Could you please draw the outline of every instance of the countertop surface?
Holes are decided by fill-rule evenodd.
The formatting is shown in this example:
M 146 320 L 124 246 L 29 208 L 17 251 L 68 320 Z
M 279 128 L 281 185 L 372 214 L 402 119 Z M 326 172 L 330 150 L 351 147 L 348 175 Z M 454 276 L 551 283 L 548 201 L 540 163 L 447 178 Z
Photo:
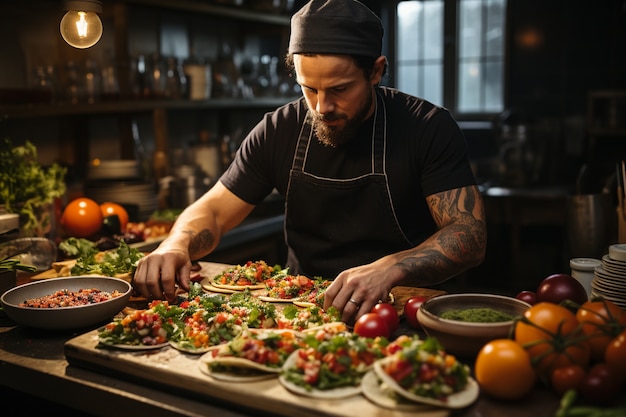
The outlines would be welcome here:
M 240 400 L 234 401 L 232 396 L 212 395 L 211 389 L 189 389 L 186 385 L 199 382 L 191 378 L 178 377 L 174 382 L 159 383 L 158 378 L 140 377 L 147 369 L 140 367 L 126 373 L 123 366 L 107 362 L 114 360 L 107 355 L 97 355 L 96 362 L 77 360 L 73 357 L 83 358 L 82 354 L 66 356 L 68 347 L 86 346 L 83 350 L 94 353 L 88 337 L 94 335 L 97 327 L 71 332 L 49 332 L 5 323 L 4 327 L 0 326 L 0 385 L 29 395 L 29 404 L 24 404 L 24 410 L 40 401 L 62 404 L 77 415 L 110 416 L 205 416 L 209 415 L 234 416 L 286 415 L 284 411 L 276 414 L 275 409 L 259 404 L 259 395 L 246 395 L 245 390 L 252 387 L 235 387 L 241 390 Z M 547 389 L 539 386 L 521 402 L 503 402 L 494 400 L 482 394 L 475 403 L 467 408 L 450 412 L 449 417 L 520 417 L 524 416 L 545 417 L 554 416 L 559 404 L 559 398 Z M 416 293 L 435 295 L 439 291 L 408 287 L 398 287 L 392 292 L 399 310 L 408 297 Z M 336 415 L 326 403 L 315 415 L 342 416 L 338 410 Z M 403 320 L 397 334 L 410 334 L 415 333 Z M 378 406 L 375 412 L 367 415 L 396 415 Z M 131 299 L 131 306 L 141 308 L 147 301 L 140 299 Z M 295 409 L 309 410 L 316 404 L 299 405 Z M 18 284 L 30 281 L 30 277 L 21 275 Z M 369 405 L 362 403 L 354 403 L 365 410 Z M 216 268 L 223 268 L 223 264 L 212 264 Z

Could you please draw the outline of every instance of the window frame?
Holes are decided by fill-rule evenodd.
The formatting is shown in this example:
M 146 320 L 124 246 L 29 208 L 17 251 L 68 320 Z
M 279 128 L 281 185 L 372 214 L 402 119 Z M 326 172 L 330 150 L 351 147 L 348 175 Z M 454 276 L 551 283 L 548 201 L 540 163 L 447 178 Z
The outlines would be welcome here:
M 465 112 L 461 113 L 458 111 L 457 92 L 459 79 L 458 68 L 458 17 L 459 9 L 458 4 L 459 0 L 444 0 L 444 32 L 443 37 L 444 41 L 443 52 L 443 106 L 450 110 L 458 120 L 491 120 L 500 112 Z M 397 35 L 398 21 L 396 12 L 398 3 L 406 0 L 394 0 L 388 3 L 388 9 L 381 11 L 382 16 L 386 16 L 389 23 L 389 30 L 387 34 L 387 49 L 386 54 L 390 63 L 389 69 L 390 85 L 395 86 L 398 73 L 397 48 Z M 507 1 L 505 13 L 503 69 L 503 110 L 507 108 L 508 96 L 507 80 L 509 32 L 508 18 L 510 1 Z

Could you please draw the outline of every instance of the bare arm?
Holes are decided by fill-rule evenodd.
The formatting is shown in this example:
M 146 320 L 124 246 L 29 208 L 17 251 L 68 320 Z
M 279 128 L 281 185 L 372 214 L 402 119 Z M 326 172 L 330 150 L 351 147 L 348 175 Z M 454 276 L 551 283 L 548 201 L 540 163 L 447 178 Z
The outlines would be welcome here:
M 374 304 L 381 300 L 385 300 L 393 287 L 398 285 L 429 286 L 442 282 L 482 262 L 485 255 L 487 234 L 483 201 L 477 186 L 471 186 L 440 193 L 426 197 L 431 213 L 438 229 L 433 235 L 416 247 L 386 256 L 368 264 L 349 269 L 340 273 L 326 292 L 325 301 L 325 309 L 331 305 L 343 311 L 343 320 L 348 322 L 368 312 Z M 347 302 L 351 299 L 357 303 Z
M 252 210 L 254 206 L 240 199 L 218 182 L 203 196 L 185 209 L 178 218 L 169 235 L 159 246 L 156 250 L 141 260 L 135 273 L 133 283 L 135 290 L 144 296 L 154 298 L 164 298 L 170 301 L 175 300 L 176 282 L 185 290 L 189 290 L 189 279 L 191 264 L 191 260 L 201 258 L 216 248 L 222 236 L 228 231 L 240 223 Z

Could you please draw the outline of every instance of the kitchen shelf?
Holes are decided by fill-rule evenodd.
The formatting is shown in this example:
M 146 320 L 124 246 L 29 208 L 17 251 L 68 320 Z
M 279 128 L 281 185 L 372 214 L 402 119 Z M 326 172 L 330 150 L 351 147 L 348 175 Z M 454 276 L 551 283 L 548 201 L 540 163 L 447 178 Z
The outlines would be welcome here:
M 174 110 L 199 109 L 214 109 L 218 110 L 239 109 L 258 109 L 278 107 L 290 101 L 296 97 L 267 97 L 269 98 L 245 99 L 234 99 L 229 98 L 219 99 L 195 100 L 134 100 L 99 102 L 91 104 L 76 104 L 40 105 L 34 104 L 18 106 L 0 106 L 0 116 L 9 119 L 88 115 L 121 114 L 150 112 L 156 109 Z
M 201 13 L 216 16 L 231 18 L 258 23 L 264 23 L 288 26 L 290 25 L 290 16 L 282 15 L 265 11 L 240 8 L 216 5 L 194 0 L 126 0 L 125 3 L 147 6 L 166 8 L 183 11 Z

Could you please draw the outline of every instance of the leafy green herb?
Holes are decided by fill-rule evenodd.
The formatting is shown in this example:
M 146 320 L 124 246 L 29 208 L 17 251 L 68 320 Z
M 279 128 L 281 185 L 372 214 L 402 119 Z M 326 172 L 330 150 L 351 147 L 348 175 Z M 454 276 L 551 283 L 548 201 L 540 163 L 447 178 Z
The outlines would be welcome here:
M 67 169 L 56 163 L 51 164 L 48 168 L 44 168 L 38 161 L 36 148 L 31 142 L 27 141 L 24 146 L 13 147 L 10 139 L 4 139 L 0 149 L 0 203 L 4 205 L 7 212 L 20 214 L 21 229 L 23 234 L 27 236 L 43 236 L 51 224 L 50 214 L 45 210 L 55 199 L 63 196 L 66 190 L 65 179 Z
M 96 260 L 96 253 L 88 253 L 76 259 L 76 263 L 71 270 L 71 275 L 98 274 L 108 276 L 114 276 L 117 274 L 134 273 L 139 260 L 144 257 L 143 253 L 134 248 L 129 247 L 123 240 L 120 240 L 120 244 L 117 249 L 105 253 L 102 261 Z

